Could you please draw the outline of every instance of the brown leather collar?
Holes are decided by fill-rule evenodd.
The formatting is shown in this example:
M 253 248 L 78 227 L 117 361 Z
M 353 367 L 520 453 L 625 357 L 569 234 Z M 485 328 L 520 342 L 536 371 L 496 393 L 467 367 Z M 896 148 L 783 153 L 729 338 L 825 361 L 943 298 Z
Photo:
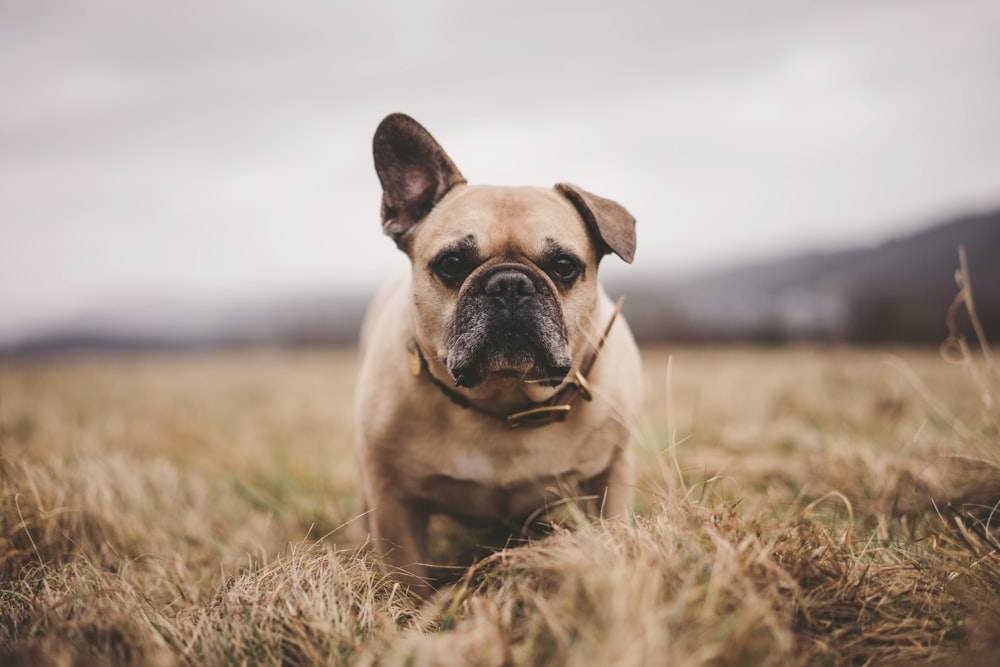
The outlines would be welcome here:
M 415 376 L 426 375 L 454 404 L 504 422 L 511 429 L 522 427 L 535 428 L 547 425 L 557 421 L 563 421 L 575 402 L 581 398 L 588 401 L 593 399 L 587 379 L 608 336 L 612 327 L 622 308 L 624 297 L 619 297 L 609 321 L 591 353 L 576 371 L 564 381 L 558 391 L 545 401 L 529 403 L 525 408 L 508 414 L 498 414 L 479 407 L 435 377 L 430 373 L 427 361 L 415 340 L 411 340 L 408 349 L 411 371 Z

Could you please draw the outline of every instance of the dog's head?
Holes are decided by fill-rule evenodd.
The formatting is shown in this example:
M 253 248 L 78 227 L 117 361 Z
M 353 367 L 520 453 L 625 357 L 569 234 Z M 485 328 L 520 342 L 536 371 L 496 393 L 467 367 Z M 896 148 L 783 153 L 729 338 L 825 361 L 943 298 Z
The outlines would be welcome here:
M 559 384 L 574 365 L 574 355 L 585 345 L 597 299 L 597 270 L 602 256 L 612 252 L 631 263 L 635 248 L 635 219 L 621 206 L 571 185 L 559 184 L 552 189 L 469 186 L 448 155 L 422 126 L 404 114 L 392 114 L 383 120 L 374 134 L 375 167 L 383 188 L 382 211 L 383 229 L 411 259 L 414 312 L 414 334 L 427 355 L 447 368 L 457 386 L 471 388 L 490 381 L 537 380 Z

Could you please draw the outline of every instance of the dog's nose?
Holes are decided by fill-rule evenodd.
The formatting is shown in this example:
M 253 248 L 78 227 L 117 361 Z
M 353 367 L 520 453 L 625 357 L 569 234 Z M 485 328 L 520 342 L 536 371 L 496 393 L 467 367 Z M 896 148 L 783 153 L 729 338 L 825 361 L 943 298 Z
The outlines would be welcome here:
M 531 278 L 522 271 L 512 270 L 501 270 L 490 276 L 485 285 L 485 294 L 499 299 L 505 302 L 511 307 L 516 307 L 533 296 L 537 291 Z

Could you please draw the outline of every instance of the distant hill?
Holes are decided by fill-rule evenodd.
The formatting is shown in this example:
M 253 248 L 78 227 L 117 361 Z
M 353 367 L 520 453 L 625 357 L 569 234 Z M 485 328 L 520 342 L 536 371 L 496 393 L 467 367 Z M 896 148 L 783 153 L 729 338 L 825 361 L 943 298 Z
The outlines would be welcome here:
M 966 248 L 978 313 L 989 336 L 1000 341 L 1000 210 L 987 214 L 963 217 L 874 247 L 835 252 L 806 254 L 675 279 L 655 275 L 609 284 L 609 293 L 627 295 L 626 314 L 639 341 L 716 342 L 775 342 L 810 340 L 865 343 L 892 342 L 937 344 L 946 336 L 945 313 L 957 290 L 954 278 L 960 244 Z M 13 356 L 80 351 L 117 351 L 251 345 L 317 345 L 354 344 L 370 294 L 332 292 L 253 302 L 207 306 L 173 302 L 123 304 L 115 308 L 98 310 L 48 328 L 0 349 L 0 355 Z
M 807 339 L 853 342 L 938 342 L 946 336 L 945 313 L 957 291 L 954 275 L 958 265 L 958 246 L 965 246 L 977 310 L 987 332 L 1000 338 L 1000 210 L 988 214 L 965 217 L 873 247 L 838 252 L 807 254 L 669 281 L 621 283 L 610 286 L 614 291 L 627 294 L 627 314 L 638 338 L 645 340 L 733 340 L 778 341 Z
M 60 354 L 70 352 L 102 352 L 174 350 L 252 345 L 352 345 L 356 342 L 362 318 L 370 295 L 350 292 L 325 293 L 265 299 L 260 301 L 217 304 L 196 304 L 167 300 L 158 300 L 120 304 L 114 307 L 97 309 L 41 330 L 12 344 L 0 347 L 0 356 L 14 356 Z

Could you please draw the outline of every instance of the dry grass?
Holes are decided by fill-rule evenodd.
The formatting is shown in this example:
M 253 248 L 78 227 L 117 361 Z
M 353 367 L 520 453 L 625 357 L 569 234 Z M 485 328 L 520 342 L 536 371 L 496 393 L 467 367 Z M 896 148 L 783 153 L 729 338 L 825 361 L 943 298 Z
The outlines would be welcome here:
M 1000 572 L 995 511 L 1000 491 L 996 373 L 979 361 L 974 368 L 946 363 L 936 352 L 803 348 L 646 349 L 648 397 L 645 422 L 636 429 L 641 470 L 638 516 L 628 525 L 578 524 L 529 545 L 502 551 L 475 564 L 459 582 L 420 609 L 380 568 L 367 549 L 358 511 L 350 407 L 355 363 L 353 352 L 280 352 L 258 351 L 4 363 L 0 371 L 0 663 L 31 665 L 311 665 L 315 664 L 462 665 L 742 665 L 951 663 L 992 665 L 998 648 Z

